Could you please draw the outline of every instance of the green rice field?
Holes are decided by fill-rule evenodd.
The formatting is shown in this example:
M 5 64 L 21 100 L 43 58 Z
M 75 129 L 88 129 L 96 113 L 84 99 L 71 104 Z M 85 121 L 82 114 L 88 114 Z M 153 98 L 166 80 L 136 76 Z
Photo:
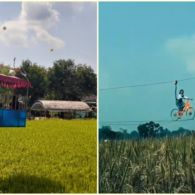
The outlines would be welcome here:
M 27 121 L 27 128 L 0 128 L 0 193 L 49 193 L 53 192 L 58 193 L 96 193 L 97 171 L 97 152 L 96 120 L 71 120 L 49 119 L 44 120 Z

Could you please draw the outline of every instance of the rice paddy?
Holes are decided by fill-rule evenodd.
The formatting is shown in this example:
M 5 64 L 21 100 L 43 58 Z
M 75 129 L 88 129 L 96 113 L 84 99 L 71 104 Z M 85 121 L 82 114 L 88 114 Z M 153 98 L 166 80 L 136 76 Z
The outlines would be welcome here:
M 81 193 L 96 193 L 97 162 L 96 149 L 97 145 L 96 126 L 96 120 L 71 120 L 49 119 L 48 120 L 32 121 L 27 121 L 27 128 L 0 128 L 0 192 L 19 193 L 48 193 L 52 192 Z

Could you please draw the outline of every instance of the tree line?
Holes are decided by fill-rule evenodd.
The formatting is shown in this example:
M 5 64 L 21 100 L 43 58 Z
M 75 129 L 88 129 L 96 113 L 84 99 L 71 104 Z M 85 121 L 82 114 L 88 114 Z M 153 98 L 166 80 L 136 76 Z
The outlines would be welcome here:
M 180 136 L 193 135 L 191 134 L 195 135 L 195 131 L 193 130 L 189 130 L 182 127 L 172 131 L 168 129 L 163 127 L 158 123 L 156 123 L 152 121 L 150 121 L 150 122 L 138 125 L 137 130 L 135 130 L 130 133 L 127 132 L 127 130 L 119 131 L 115 131 L 109 126 L 104 126 L 99 129 L 99 140 L 124 140 L 133 139 L 133 140 L 150 138 L 154 138 L 173 137 Z
M 97 85 L 97 77 L 95 71 L 91 67 L 84 64 L 75 64 L 74 60 L 70 59 L 66 60 L 65 59 L 61 59 L 54 62 L 52 67 L 47 68 L 39 65 L 37 63 L 33 63 L 29 60 L 24 60 L 20 67 L 15 70 L 16 74 L 14 75 L 23 79 L 29 80 L 33 87 L 28 89 L 28 94 L 30 98 L 29 101 L 29 105 L 32 105 L 35 101 L 39 99 L 58 100 L 73 100 L 71 101 L 78 100 L 76 101 L 82 100 L 83 97 L 91 95 L 96 95 Z M 26 90 L 19 89 L 15 92 L 22 95 L 26 95 Z M 1 68 L 0 73 L 9 73 L 5 68 Z

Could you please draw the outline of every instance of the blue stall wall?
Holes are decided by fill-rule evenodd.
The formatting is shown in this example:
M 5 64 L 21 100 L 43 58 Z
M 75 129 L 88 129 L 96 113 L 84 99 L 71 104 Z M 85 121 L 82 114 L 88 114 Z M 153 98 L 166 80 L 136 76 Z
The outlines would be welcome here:
M 4 109 L 0 109 L 0 127 L 25 127 L 26 125 L 26 111 L 22 110 L 12 110 Z

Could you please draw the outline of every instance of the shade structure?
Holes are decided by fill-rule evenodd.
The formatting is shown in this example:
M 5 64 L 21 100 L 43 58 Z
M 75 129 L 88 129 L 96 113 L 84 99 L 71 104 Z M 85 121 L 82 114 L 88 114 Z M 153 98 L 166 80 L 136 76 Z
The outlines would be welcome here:
M 69 101 L 51 100 L 39 100 L 32 105 L 31 110 L 44 111 L 62 112 L 77 111 L 90 112 L 91 110 L 89 106 L 84 102 L 80 101 Z
M 0 74 L 0 87 L 5 88 L 10 88 L 14 89 L 21 88 L 28 88 L 32 87 L 30 82 L 20 78 L 13 76 L 9 76 L 2 74 Z

